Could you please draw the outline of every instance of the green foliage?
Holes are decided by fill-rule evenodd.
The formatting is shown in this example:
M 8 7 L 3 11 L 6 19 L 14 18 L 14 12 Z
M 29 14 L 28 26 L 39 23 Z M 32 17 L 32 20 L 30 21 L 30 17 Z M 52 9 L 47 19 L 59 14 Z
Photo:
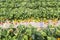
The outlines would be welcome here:
M 46 28 L 46 29 L 41 29 L 40 31 L 37 31 L 37 28 L 30 26 L 27 27 L 23 25 L 19 25 L 17 28 L 8 28 L 8 29 L 2 29 L 2 28 L 0 28 L 0 38 L 1 40 L 30 40 L 31 39 L 31 40 L 56 40 L 56 38 L 60 37 L 60 29 L 59 28 L 60 28 L 60 26 L 57 27 L 54 27 L 54 28 L 52 26 L 48 26 L 49 28 Z M 53 28 L 53 29 L 52 28 Z
M 59 13 L 60 9 L 60 2 L 57 2 L 60 0 L 56 1 L 58 0 L 0 0 L 0 17 L 7 19 L 12 19 L 10 20 L 15 19 L 27 19 L 32 17 L 36 19 L 38 18 L 42 18 L 51 19 L 56 18 L 60 19 L 60 11 Z M 1 20 L 2 20 L 2 19 L 1 18 Z

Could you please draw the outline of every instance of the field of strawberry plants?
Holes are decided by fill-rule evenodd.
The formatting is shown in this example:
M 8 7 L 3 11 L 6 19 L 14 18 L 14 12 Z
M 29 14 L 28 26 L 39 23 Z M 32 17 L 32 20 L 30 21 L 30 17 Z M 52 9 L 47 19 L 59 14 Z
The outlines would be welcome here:
M 0 40 L 57 40 L 59 39 L 56 39 L 60 37 L 60 0 L 0 0 Z

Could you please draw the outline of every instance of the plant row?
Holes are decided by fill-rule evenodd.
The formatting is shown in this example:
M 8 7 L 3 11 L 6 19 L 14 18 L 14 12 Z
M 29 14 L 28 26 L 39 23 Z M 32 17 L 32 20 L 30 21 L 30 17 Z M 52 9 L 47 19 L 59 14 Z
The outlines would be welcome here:
M 47 2 L 45 1 L 49 2 L 58 1 L 60 1 L 60 0 L 12 0 L 12 2 L 24 1 L 32 1 L 32 2 L 36 1 Z M 11 0 L 7 1 L 9 0 L 0 0 L 2 2 L 11 2 Z
M 12 0 L 8 1 L 8 0 L 4 2 L 1 2 L 0 0 L 0 8 L 14 8 L 18 7 L 16 8 L 20 7 L 24 7 L 35 8 L 39 6 L 44 7 L 60 7 L 60 2 L 55 1 L 49 2 L 44 2 L 46 1 L 42 2 L 40 0 L 36 1 L 38 0 L 32 1 L 33 0 L 29 1 L 31 0 L 27 1 L 29 0 L 25 1 L 22 1 L 18 0 L 20 1 L 16 0 L 17 1 L 14 0 L 10 1 Z
M 57 40 L 58 37 L 60 37 L 60 26 L 56 27 L 51 26 L 51 25 L 46 28 L 43 28 L 39 29 L 41 28 L 36 28 L 32 26 L 31 25 L 27 27 L 22 25 L 20 25 L 16 28 L 3 29 L 0 28 L 0 39 L 3 40 Z
M 26 19 L 27 19 L 32 17 L 36 19 L 39 18 L 39 19 L 42 18 L 51 19 L 56 18 L 60 19 L 60 8 L 56 9 L 57 8 L 53 8 L 47 7 L 48 8 L 40 7 L 38 8 L 40 9 L 32 9 L 24 7 L 21 7 L 17 8 L 0 8 L 0 18 L 1 20 L 6 19 L 23 19 L 21 20 Z
M 39 19 L 43 18 L 42 19 L 46 18 L 47 19 L 53 19 L 57 18 L 60 19 L 60 2 L 57 2 L 60 0 L 56 1 L 58 0 L 0 0 L 0 21 L 8 19 L 12 20 L 15 19 L 20 19 L 24 20 L 25 19 L 29 19 L 33 17 L 35 19 L 39 18 Z M 48 1 L 48 2 L 47 3 L 47 1 Z

